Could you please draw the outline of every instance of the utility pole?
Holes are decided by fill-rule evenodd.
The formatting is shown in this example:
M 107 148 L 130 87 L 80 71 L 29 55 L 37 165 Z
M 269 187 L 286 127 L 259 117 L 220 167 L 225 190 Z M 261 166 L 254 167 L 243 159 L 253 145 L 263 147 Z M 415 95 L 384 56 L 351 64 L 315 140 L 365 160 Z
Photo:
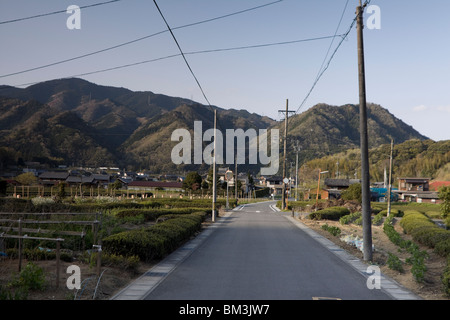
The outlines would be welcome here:
M 391 186 L 392 172 L 393 154 L 393 139 L 391 139 L 391 144 L 390 159 L 389 170 L 388 193 L 388 197 L 387 201 L 388 201 L 387 210 L 387 214 L 388 218 L 390 216 L 391 208 L 391 191 L 392 187 Z
M 215 108 L 214 113 L 214 146 L 213 167 L 213 193 L 212 214 L 212 222 L 215 222 L 216 212 L 216 156 L 217 152 L 216 151 L 217 131 L 217 111 Z
M 238 186 L 237 184 L 238 180 L 238 170 L 237 157 L 237 153 L 236 151 L 235 160 L 235 197 L 237 201 L 238 199 Z
M 367 111 L 366 100 L 365 71 L 363 32 L 363 7 L 360 0 L 360 4 L 357 8 L 357 35 L 358 57 L 359 89 L 360 111 L 360 133 L 361 155 L 361 176 L 362 198 L 362 209 L 363 231 L 363 245 L 364 261 L 371 261 L 373 256 L 372 247 L 371 213 L 370 202 L 370 175 L 369 170 L 368 147 Z
M 296 152 L 296 172 L 295 176 L 296 184 L 296 192 L 295 201 L 298 201 L 298 180 L 299 176 L 298 171 L 298 154 L 301 148 L 298 143 L 298 140 L 295 148 Z
M 293 111 L 289 111 L 288 108 L 289 102 L 287 98 L 286 103 L 286 109 L 285 111 L 281 110 L 278 111 L 283 113 L 285 113 L 285 129 L 284 146 L 283 167 L 283 179 L 282 200 L 282 209 L 283 211 L 286 207 L 286 182 L 284 181 L 286 178 L 286 171 L 287 151 L 287 144 L 288 124 L 289 112 L 295 112 Z

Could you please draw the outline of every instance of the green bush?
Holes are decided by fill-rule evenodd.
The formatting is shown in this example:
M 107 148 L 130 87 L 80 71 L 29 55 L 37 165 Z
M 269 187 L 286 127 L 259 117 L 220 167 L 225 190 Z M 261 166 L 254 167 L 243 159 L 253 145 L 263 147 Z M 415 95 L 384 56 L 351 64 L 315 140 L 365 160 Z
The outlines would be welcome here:
M 389 215 L 396 217 L 400 217 L 402 215 L 402 211 L 399 211 L 401 210 L 391 208 L 391 214 Z M 387 215 L 388 210 L 386 209 L 382 210 L 377 214 L 379 214 L 384 216 L 388 216 Z
M 330 220 L 337 221 L 342 217 L 349 214 L 350 212 L 347 208 L 341 207 L 330 207 L 311 213 L 309 216 L 310 219 L 315 220 Z
M 412 265 L 411 271 L 417 282 L 423 281 L 425 273 L 427 269 L 425 264 L 425 260 L 427 257 L 426 251 L 421 251 L 418 246 L 418 245 L 410 241 L 403 240 L 398 232 L 394 228 L 392 225 L 393 216 L 389 216 L 385 221 L 383 229 L 386 234 L 390 240 L 401 248 L 406 249 L 411 255 L 406 262 Z
M 403 265 L 402 261 L 395 255 L 391 253 L 388 253 L 388 257 L 387 264 L 390 269 L 395 270 L 402 273 L 403 271 L 404 273 Z
M 169 216 L 168 219 L 144 229 L 127 231 L 112 235 L 103 239 L 103 247 L 107 253 L 126 256 L 137 255 L 141 260 L 146 261 L 161 258 L 165 255 L 171 252 L 201 229 L 201 223 L 204 221 L 205 212 L 189 214 L 190 215 L 183 215 Z
M 127 209 L 116 212 L 116 217 L 121 218 L 132 218 L 140 216 L 146 221 L 155 221 L 161 216 L 169 214 L 188 214 L 200 211 L 204 208 L 192 207 L 186 207 L 184 208 L 173 208 L 165 209 L 167 208 L 147 209 Z M 212 209 L 205 211 L 212 211 Z
M 410 234 L 414 240 L 424 245 L 434 248 L 436 253 L 445 256 L 450 252 L 450 231 L 439 227 L 425 215 L 417 211 L 406 211 L 400 223 L 406 233 Z
M 344 216 L 339 219 L 340 224 L 344 225 L 353 223 L 354 221 L 362 216 L 362 213 L 360 212 L 353 212 L 355 213 L 351 213 Z
M 25 288 L 31 290 L 43 290 L 45 287 L 45 275 L 43 269 L 29 261 L 25 268 L 15 277 L 14 277 L 10 283 L 10 286 L 15 287 L 20 287 Z
M 446 295 L 450 297 L 450 255 L 448 255 L 447 258 L 447 264 L 443 274 L 442 274 L 441 278 L 443 286 L 444 292 Z
M 326 231 L 327 231 L 334 236 L 336 236 L 340 235 L 341 231 L 338 227 L 332 226 L 330 226 L 326 224 L 323 224 L 321 228 Z

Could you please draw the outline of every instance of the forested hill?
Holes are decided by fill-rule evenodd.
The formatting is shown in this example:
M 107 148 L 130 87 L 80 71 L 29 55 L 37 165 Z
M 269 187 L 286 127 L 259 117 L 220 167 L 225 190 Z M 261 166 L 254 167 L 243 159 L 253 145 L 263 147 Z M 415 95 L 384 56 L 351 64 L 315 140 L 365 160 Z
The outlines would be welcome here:
M 148 169 L 156 173 L 183 172 L 194 170 L 207 171 L 209 167 L 197 165 L 177 166 L 171 160 L 171 150 L 177 143 L 170 140 L 173 130 L 183 128 L 193 132 L 194 121 L 202 121 L 204 131 L 213 127 L 213 109 L 218 110 L 218 119 L 220 130 L 233 129 L 280 129 L 280 137 L 284 136 L 284 123 L 248 111 L 206 106 L 191 100 L 148 92 L 135 92 L 128 89 L 97 85 L 80 78 L 46 81 L 23 89 L 0 85 L 0 169 L 30 161 L 35 161 L 53 166 L 59 165 L 96 167 L 101 166 L 114 166 L 131 170 Z M 289 119 L 288 162 L 295 161 L 294 145 L 299 144 L 301 148 L 300 163 L 310 160 L 359 147 L 359 111 L 357 105 L 332 106 L 324 104 L 319 104 Z M 369 143 L 373 147 L 390 142 L 391 137 L 398 144 L 411 139 L 426 140 L 425 137 L 380 106 L 369 103 L 368 110 Z M 256 174 L 260 171 L 258 165 L 242 166 L 240 170 Z M 280 154 L 284 147 L 280 142 Z
M 360 144 L 359 117 L 359 106 L 350 104 L 339 106 L 333 106 L 325 104 L 318 104 L 302 113 L 291 117 L 288 123 L 289 127 L 288 146 L 289 150 L 294 150 L 297 144 L 301 149 L 301 162 L 310 160 L 344 151 L 350 149 L 359 148 Z M 421 134 L 412 127 L 401 120 L 397 118 L 386 109 L 376 104 L 367 103 L 369 149 L 390 142 L 392 138 L 397 143 L 401 143 L 411 139 L 425 140 L 429 139 Z M 284 132 L 284 123 L 279 123 L 276 125 L 280 128 L 280 132 Z M 288 161 L 293 161 L 293 157 L 291 153 Z
M 435 142 L 431 140 L 409 140 L 402 143 L 394 143 L 393 154 L 393 167 L 392 171 L 393 177 L 426 177 L 435 180 L 450 181 L 450 140 L 441 141 Z M 359 149 L 350 149 L 343 152 L 309 161 L 305 163 L 305 173 L 315 171 L 310 169 L 320 168 L 322 170 L 328 170 L 333 178 L 338 175 L 342 178 L 354 178 L 355 172 L 360 179 L 361 162 Z M 369 156 L 371 181 L 384 181 L 384 170 L 389 171 L 389 163 L 391 144 L 384 144 L 370 149 Z M 317 170 L 316 173 L 313 178 L 317 179 Z

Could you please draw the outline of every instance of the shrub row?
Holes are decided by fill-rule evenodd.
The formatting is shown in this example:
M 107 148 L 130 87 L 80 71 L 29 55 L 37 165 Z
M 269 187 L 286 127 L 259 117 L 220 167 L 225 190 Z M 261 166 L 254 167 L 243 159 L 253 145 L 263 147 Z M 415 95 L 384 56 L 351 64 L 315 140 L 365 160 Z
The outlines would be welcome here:
M 427 252 L 419 249 L 418 245 L 413 242 L 409 240 L 403 240 L 398 232 L 393 228 L 392 221 L 395 216 L 391 215 L 384 222 L 383 230 L 391 241 L 396 245 L 405 250 L 412 255 L 406 260 L 407 263 L 412 265 L 411 271 L 415 279 L 419 282 L 423 281 L 425 274 L 427 269 L 425 264 L 425 260 L 427 257 Z
M 342 217 L 349 214 L 350 212 L 347 208 L 341 207 L 329 207 L 309 214 L 309 218 L 313 220 L 323 220 L 321 219 L 332 220 L 337 221 Z
M 351 213 L 340 218 L 339 221 L 341 225 L 351 224 L 352 223 L 362 216 L 362 213 L 360 212 L 353 212 L 355 213 Z
M 450 231 L 439 227 L 425 215 L 417 211 L 411 210 L 409 211 L 405 211 L 404 215 L 400 223 L 406 233 L 411 235 L 415 241 L 432 248 L 438 254 L 445 257 L 450 254 Z
M 450 255 L 448 256 L 447 257 L 447 264 L 443 274 L 441 278 L 444 289 L 445 294 L 450 297 Z
M 198 212 L 187 215 L 178 215 L 172 218 L 144 229 L 127 231 L 112 235 L 103 239 L 103 247 L 106 253 L 126 256 L 137 255 L 143 261 L 149 261 L 153 259 L 161 258 L 176 249 L 182 243 L 187 240 L 200 229 L 205 216 L 205 212 Z
M 32 261 L 47 260 L 56 260 L 56 252 L 53 250 L 42 250 L 38 248 L 32 248 L 34 249 L 26 248 L 22 250 L 22 258 Z M 8 248 L 5 252 L 8 257 L 16 259 L 19 255 L 19 252 L 17 248 Z M 64 251 L 60 251 L 60 260 L 67 262 L 71 262 L 73 259 L 72 255 Z
M 160 216 L 170 214 L 189 214 L 203 210 L 207 213 L 211 213 L 212 209 L 208 210 L 204 210 L 203 208 L 197 208 L 185 207 L 187 208 L 182 208 L 160 209 L 162 208 L 154 209 L 128 209 L 122 210 L 116 213 L 116 217 L 121 218 L 127 218 L 141 216 L 141 214 L 145 221 L 156 221 Z

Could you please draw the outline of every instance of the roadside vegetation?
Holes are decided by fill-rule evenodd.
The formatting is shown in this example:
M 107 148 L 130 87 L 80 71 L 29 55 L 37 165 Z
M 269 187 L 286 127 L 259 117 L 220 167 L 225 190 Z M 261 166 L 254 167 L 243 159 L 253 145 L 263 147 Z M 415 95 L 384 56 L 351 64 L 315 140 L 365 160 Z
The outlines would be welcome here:
M 134 275 L 142 263 L 154 263 L 172 252 L 185 242 L 195 236 L 210 219 L 212 208 L 211 199 L 186 199 L 175 197 L 123 200 L 111 197 L 103 197 L 95 199 L 81 199 L 74 201 L 67 199 L 37 198 L 29 199 L 0 198 L 0 230 L 10 237 L 0 238 L 0 300 L 28 299 L 37 293 L 55 287 L 54 275 L 45 274 L 39 264 L 57 260 L 57 254 L 60 261 L 71 264 L 86 265 L 95 272 L 99 261 L 102 268 L 114 268 Z M 217 209 L 225 208 L 227 199 L 217 199 Z M 60 251 L 56 247 L 56 238 L 64 238 L 60 243 Z M 230 208 L 236 206 L 236 199 L 229 199 Z M 7 271 L 4 265 L 15 265 L 12 272 Z M 17 267 L 21 260 L 23 265 L 19 272 Z M 19 240 L 16 236 L 25 236 L 19 245 Z M 102 249 L 100 257 L 97 249 L 99 245 Z M 68 294 L 67 298 L 72 299 L 74 294 Z M 61 282 L 61 287 L 65 287 L 65 283 Z
M 440 190 L 442 205 L 435 204 L 395 202 L 391 206 L 390 216 L 387 215 L 387 204 L 375 202 L 371 204 L 373 226 L 380 226 L 388 238 L 398 249 L 386 253 L 386 266 L 403 274 L 407 264 L 413 277 L 417 283 L 424 283 L 426 279 L 427 268 L 428 252 L 432 252 L 446 261 L 445 267 L 441 269 L 440 279 L 442 292 L 450 298 L 450 220 L 449 216 L 450 204 L 449 196 L 450 188 Z M 320 200 L 316 206 L 316 201 L 289 201 L 286 211 L 302 213 L 301 216 L 311 221 L 316 221 L 320 223 L 320 228 L 330 234 L 338 240 L 349 243 L 361 243 L 361 239 L 345 234 L 341 229 L 345 226 L 354 226 L 359 229 L 362 225 L 362 216 L 358 198 L 354 199 L 330 201 Z M 409 255 L 404 259 L 400 259 L 397 255 L 398 251 Z M 281 209 L 281 200 L 276 204 Z

